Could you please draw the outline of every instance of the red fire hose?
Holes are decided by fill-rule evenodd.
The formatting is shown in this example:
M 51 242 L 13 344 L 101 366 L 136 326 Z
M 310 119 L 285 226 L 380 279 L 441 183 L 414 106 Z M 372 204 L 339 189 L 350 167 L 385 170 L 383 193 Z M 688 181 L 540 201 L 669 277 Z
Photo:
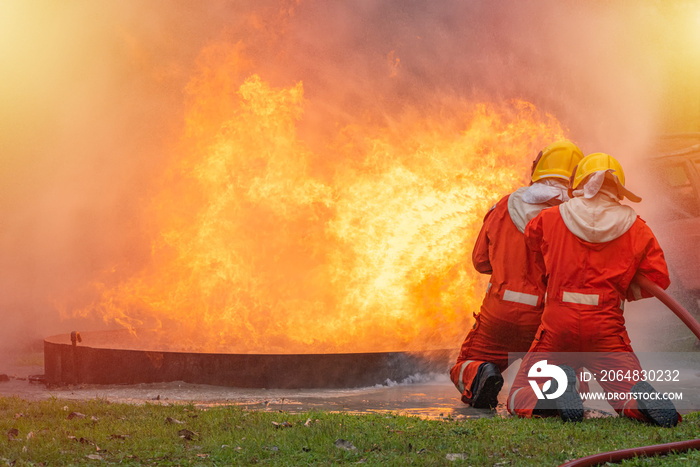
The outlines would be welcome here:
M 693 449 L 700 449 L 700 438 L 691 440 L 655 445 L 606 452 L 577 459 L 564 463 L 559 467 L 572 467 L 595 466 L 611 462 L 615 462 L 634 457 L 650 456 L 672 452 L 682 452 Z M 639 286 L 657 298 L 675 313 L 688 328 L 700 339 L 700 323 L 680 304 L 652 281 L 641 275 L 637 275 L 634 280 Z
M 700 324 L 685 308 L 669 295 L 660 287 L 644 276 L 637 275 L 634 280 L 639 286 L 656 297 L 676 314 L 687 327 L 700 339 Z
M 564 463 L 559 467 L 572 467 L 595 466 L 611 462 L 615 462 L 634 457 L 649 456 L 668 453 L 672 451 L 679 452 L 683 452 L 692 449 L 696 449 L 700 448 L 700 438 L 691 440 L 649 446 L 645 446 L 597 454 L 577 459 Z

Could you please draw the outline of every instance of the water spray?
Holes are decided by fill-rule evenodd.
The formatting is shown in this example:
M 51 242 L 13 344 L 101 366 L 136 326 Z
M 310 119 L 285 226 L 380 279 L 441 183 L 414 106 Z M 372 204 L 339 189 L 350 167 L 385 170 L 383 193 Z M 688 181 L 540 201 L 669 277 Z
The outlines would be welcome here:
M 683 306 L 667 293 L 663 289 L 647 278 L 641 275 L 637 275 L 634 280 L 639 286 L 657 298 L 676 314 L 681 320 L 695 335 L 700 340 L 700 324 Z

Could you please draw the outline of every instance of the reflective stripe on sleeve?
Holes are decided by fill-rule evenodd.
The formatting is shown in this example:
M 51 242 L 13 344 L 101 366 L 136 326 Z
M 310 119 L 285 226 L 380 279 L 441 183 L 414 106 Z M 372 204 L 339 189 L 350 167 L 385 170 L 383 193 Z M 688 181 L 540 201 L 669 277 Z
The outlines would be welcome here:
M 596 306 L 599 304 L 599 294 L 586 294 L 570 292 L 563 292 L 562 301 L 564 302 Z
M 503 297 L 503 300 L 513 302 L 534 306 L 537 306 L 539 300 L 539 296 L 537 295 L 530 294 L 508 290 L 505 290 Z
M 458 388 L 460 392 L 460 394 L 464 394 L 465 390 L 463 379 L 463 375 L 465 371 L 467 366 L 471 363 L 476 362 L 471 360 L 466 360 L 461 366 L 459 377 L 459 384 Z
M 492 286 L 492 283 L 489 282 L 487 286 L 486 292 L 488 293 L 490 290 Z

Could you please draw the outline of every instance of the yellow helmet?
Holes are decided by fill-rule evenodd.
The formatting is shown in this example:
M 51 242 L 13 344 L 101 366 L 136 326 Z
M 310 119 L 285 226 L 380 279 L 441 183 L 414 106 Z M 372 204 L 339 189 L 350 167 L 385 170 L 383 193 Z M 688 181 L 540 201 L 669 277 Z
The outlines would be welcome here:
M 582 158 L 584 157 L 582 151 L 574 144 L 568 141 L 559 141 L 548 146 L 541 151 L 533 162 L 532 171 L 532 183 L 544 178 L 559 178 L 569 180 L 573 170 Z
M 616 184 L 621 197 L 625 196 L 631 201 L 638 202 L 642 199 L 625 188 L 625 176 L 621 164 L 613 157 L 604 153 L 594 153 L 588 155 L 581 160 L 575 168 L 570 178 L 570 192 L 578 188 L 585 179 L 590 175 L 596 172 L 603 171 L 610 171 L 615 177 Z

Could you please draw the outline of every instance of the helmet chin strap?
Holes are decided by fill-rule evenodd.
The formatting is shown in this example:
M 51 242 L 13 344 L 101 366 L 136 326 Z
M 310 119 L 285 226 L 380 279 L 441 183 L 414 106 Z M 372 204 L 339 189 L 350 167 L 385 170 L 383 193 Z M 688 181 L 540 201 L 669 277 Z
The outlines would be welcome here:
M 632 202 L 640 202 L 641 198 L 624 187 L 625 178 L 623 170 L 621 166 L 617 160 L 608 154 L 602 153 L 594 153 L 584 157 L 572 171 L 569 181 L 569 188 L 568 193 L 571 198 L 583 196 L 589 199 L 596 195 L 603 187 L 606 181 L 609 181 L 607 189 L 609 195 L 611 191 L 613 196 L 621 200 L 625 197 Z
M 601 191 L 611 196 L 621 200 L 625 197 L 634 202 L 638 202 L 642 199 L 625 188 L 617 177 L 612 169 L 608 169 L 595 172 L 588 177 L 576 190 L 569 190 L 570 197 L 583 197 L 587 199 L 591 199 Z

